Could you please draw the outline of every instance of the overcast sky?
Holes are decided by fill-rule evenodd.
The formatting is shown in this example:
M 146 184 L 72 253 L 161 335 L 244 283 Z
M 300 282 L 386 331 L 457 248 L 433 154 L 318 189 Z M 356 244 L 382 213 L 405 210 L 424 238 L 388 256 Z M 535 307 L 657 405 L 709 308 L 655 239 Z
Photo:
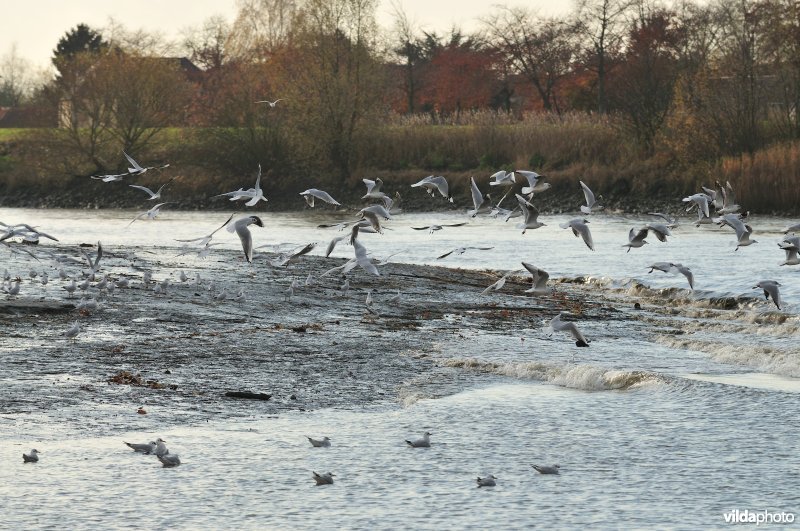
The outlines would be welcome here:
M 236 15 L 236 0 L 9 0 L 4 3 L 0 20 L 0 57 L 6 55 L 15 43 L 19 54 L 39 68 L 48 67 L 52 51 L 65 32 L 80 23 L 86 23 L 95 29 L 107 26 L 110 16 L 130 30 L 142 29 L 161 33 L 168 38 L 178 38 L 182 29 L 199 25 L 210 16 L 221 15 L 231 21 Z M 445 31 L 455 24 L 468 31 L 476 26 L 476 19 L 491 12 L 493 5 L 504 2 L 470 0 L 399 0 L 411 19 L 429 31 Z M 543 15 L 565 14 L 572 7 L 572 0 L 509 0 L 507 4 L 534 7 Z M 382 0 L 377 14 L 379 23 L 387 28 L 391 25 L 393 12 L 390 0 Z

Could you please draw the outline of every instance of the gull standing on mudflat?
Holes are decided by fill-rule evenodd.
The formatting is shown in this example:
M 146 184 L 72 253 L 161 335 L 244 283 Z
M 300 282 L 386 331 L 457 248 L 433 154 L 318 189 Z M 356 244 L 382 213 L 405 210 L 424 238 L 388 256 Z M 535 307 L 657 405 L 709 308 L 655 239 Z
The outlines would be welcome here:
M 589 221 L 585 219 L 576 218 L 564 223 L 558 225 L 563 229 L 571 228 L 575 237 L 581 237 L 590 250 L 594 251 L 594 245 L 591 233 L 588 226 Z
M 248 263 L 252 263 L 253 245 L 251 232 L 248 228 L 249 225 L 254 224 L 260 227 L 264 227 L 262 220 L 256 216 L 247 216 L 239 219 L 226 229 L 230 232 L 236 232 L 240 239 L 245 257 Z
M 429 195 L 433 198 L 435 197 L 435 191 L 439 192 L 441 196 L 448 200 L 451 203 L 453 203 L 453 199 L 449 192 L 449 185 L 444 176 L 435 176 L 431 175 L 431 176 L 426 177 L 416 183 L 411 185 L 411 187 L 423 187 Z
M 757 283 L 752 289 L 762 289 L 767 300 L 771 297 L 778 310 L 781 310 L 781 298 L 779 288 L 780 284 L 776 281 L 772 280 L 764 280 Z
M 575 323 L 562 321 L 561 318 L 565 313 L 561 312 L 549 322 L 550 333 L 557 331 L 569 332 L 576 340 L 575 344 L 579 347 L 589 347 L 589 342 L 578 329 Z
M 68 330 L 63 333 L 65 334 L 63 334 L 66 338 L 71 339 L 75 338 L 80 332 L 80 327 L 78 322 L 77 321 L 73 323 L 73 324 Z

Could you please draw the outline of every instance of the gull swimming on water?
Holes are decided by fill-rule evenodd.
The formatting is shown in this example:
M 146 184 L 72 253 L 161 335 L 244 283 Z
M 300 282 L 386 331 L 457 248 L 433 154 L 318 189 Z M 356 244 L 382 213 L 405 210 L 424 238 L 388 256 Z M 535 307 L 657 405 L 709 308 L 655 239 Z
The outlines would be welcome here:
M 556 331 L 569 332 L 576 340 L 575 344 L 579 347 L 589 347 L 589 342 L 578 329 L 575 323 L 562 321 L 561 318 L 564 313 L 562 312 L 551 320 L 549 324 L 550 332 L 551 334 Z
M 404 440 L 408 445 L 413 448 L 425 448 L 430 447 L 430 437 L 432 433 L 426 431 L 421 439 L 413 440 L 414 441 L 408 440 Z
M 449 192 L 449 186 L 447 180 L 442 176 L 435 176 L 431 175 L 424 178 L 418 182 L 410 186 L 413 187 L 423 187 L 432 198 L 435 197 L 435 191 L 438 191 L 442 197 L 446 199 L 451 203 L 453 203 L 453 199 Z
M 248 228 L 249 225 L 254 224 L 260 227 L 264 227 L 262 220 L 256 216 L 248 216 L 239 219 L 233 224 L 228 226 L 227 229 L 230 232 L 235 232 L 239 236 L 246 259 L 248 263 L 252 263 L 253 244 L 251 232 Z
M 330 447 L 331 445 L 329 437 L 326 436 L 319 440 L 313 438 L 308 436 L 306 436 L 309 441 L 313 447 Z
M 556 464 L 551 466 L 545 465 L 531 465 L 535 470 L 541 474 L 551 474 L 555 475 L 559 474 L 560 465 Z
M 27 454 L 23 453 L 23 462 L 26 463 L 35 463 L 39 461 L 39 456 L 38 458 L 39 451 L 35 449 L 32 449 L 29 454 Z
M 588 226 L 589 221 L 585 219 L 576 218 L 564 223 L 558 225 L 563 229 L 571 228 L 573 233 L 577 238 L 579 235 L 590 250 L 594 251 L 594 246 L 592 236 Z
M 160 456 L 167 455 L 169 452 L 165 444 L 166 441 L 160 438 L 156 438 L 156 447 L 155 452 L 156 456 Z
M 153 454 L 156 450 L 156 442 L 152 441 L 150 442 L 141 444 L 124 442 L 123 443 L 135 451 L 133 452 L 148 454 Z
M 312 471 L 312 476 L 315 481 L 317 486 L 326 485 L 332 485 L 334 482 L 333 478 L 335 475 L 330 472 L 322 474 L 317 473 Z
M 499 479 L 493 475 L 488 476 L 483 478 L 477 477 L 477 488 L 484 487 L 492 487 L 496 486 L 496 479 Z
M 781 310 L 781 298 L 779 288 L 780 284 L 776 281 L 772 280 L 765 280 L 757 283 L 752 289 L 762 289 L 767 300 L 771 297 L 778 310 Z
M 168 453 L 163 455 L 157 455 L 157 457 L 162 464 L 164 468 L 170 468 L 179 466 L 181 463 L 180 459 L 178 455 Z

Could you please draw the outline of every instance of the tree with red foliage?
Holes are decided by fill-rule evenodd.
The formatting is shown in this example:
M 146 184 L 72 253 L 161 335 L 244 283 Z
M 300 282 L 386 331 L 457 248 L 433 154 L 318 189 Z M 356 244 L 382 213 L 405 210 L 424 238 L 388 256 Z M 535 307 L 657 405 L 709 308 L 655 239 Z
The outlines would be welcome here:
M 422 91 L 422 98 L 435 110 L 445 113 L 454 113 L 458 116 L 461 110 L 488 107 L 499 83 L 494 68 L 497 59 L 490 49 L 481 46 L 472 39 L 466 39 L 456 30 L 451 35 L 450 42 L 434 51 L 431 58 L 427 78 L 427 85 Z

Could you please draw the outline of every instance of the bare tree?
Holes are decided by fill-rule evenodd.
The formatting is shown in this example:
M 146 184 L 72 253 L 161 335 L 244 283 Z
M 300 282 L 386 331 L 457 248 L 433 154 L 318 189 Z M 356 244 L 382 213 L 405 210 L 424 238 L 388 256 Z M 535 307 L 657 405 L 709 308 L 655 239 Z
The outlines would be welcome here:
M 328 160 L 340 177 L 347 177 L 358 162 L 363 139 L 372 125 L 376 123 L 376 112 L 381 104 L 385 85 L 382 76 L 383 69 L 378 57 L 373 55 L 376 45 L 377 28 L 374 17 L 377 0 L 308 0 L 295 21 L 296 36 L 290 55 L 285 62 L 287 103 L 298 120 L 300 128 L 309 140 L 309 145 L 320 154 L 320 160 Z
M 419 67 L 424 57 L 424 49 L 415 31 L 415 24 L 408 16 L 400 4 L 393 2 L 392 6 L 394 11 L 393 52 L 404 62 L 403 67 L 404 73 L 402 87 L 406 97 L 406 109 L 408 114 L 414 114 L 418 89 L 420 82 Z
M 633 0 L 578 0 L 576 6 L 576 18 L 579 24 L 580 31 L 586 41 L 587 59 L 584 66 L 596 73 L 597 79 L 597 90 L 598 112 L 603 113 L 607 110 L 606 88 L 609 66 L 609 59 L 620 52 L 624 36 L 624 17 Z
M 205 20 L 200 28 L 191 28 L 183 32 L 183 46 L 189 58 L 197 65 L 206 70 L 219 69 L 231 59 L 232 28 L 224 17 L 214 16 Z
M 0 58 L 0 106 L 18 106 L 31 96 L 34 88 L 34 76 L 30 63 L 19 55 L 16 43 L 13 43 L 10 47 L 9 51 Z
M 548 111 L 560 111 L 557 95 L 558 83 L 570 73 L 572 64 L 578 51 L 575 39 L 575 25 L 560 19 L 539 17 L 532 12 L 522 8 L 500 7 L 498 13 L 484 20 L 495 46 L 500 52 L 512 71 L 524 76 L 533 86 L 541 99 L 544 109 Z
M 287 45 L 289 41 L 290 32 L 298 7 L 298 0 L 237 0 L 238 14 L 232 26 L 229 47 L 232 55 L 239 58 L 254 57 L 263 57 Z

